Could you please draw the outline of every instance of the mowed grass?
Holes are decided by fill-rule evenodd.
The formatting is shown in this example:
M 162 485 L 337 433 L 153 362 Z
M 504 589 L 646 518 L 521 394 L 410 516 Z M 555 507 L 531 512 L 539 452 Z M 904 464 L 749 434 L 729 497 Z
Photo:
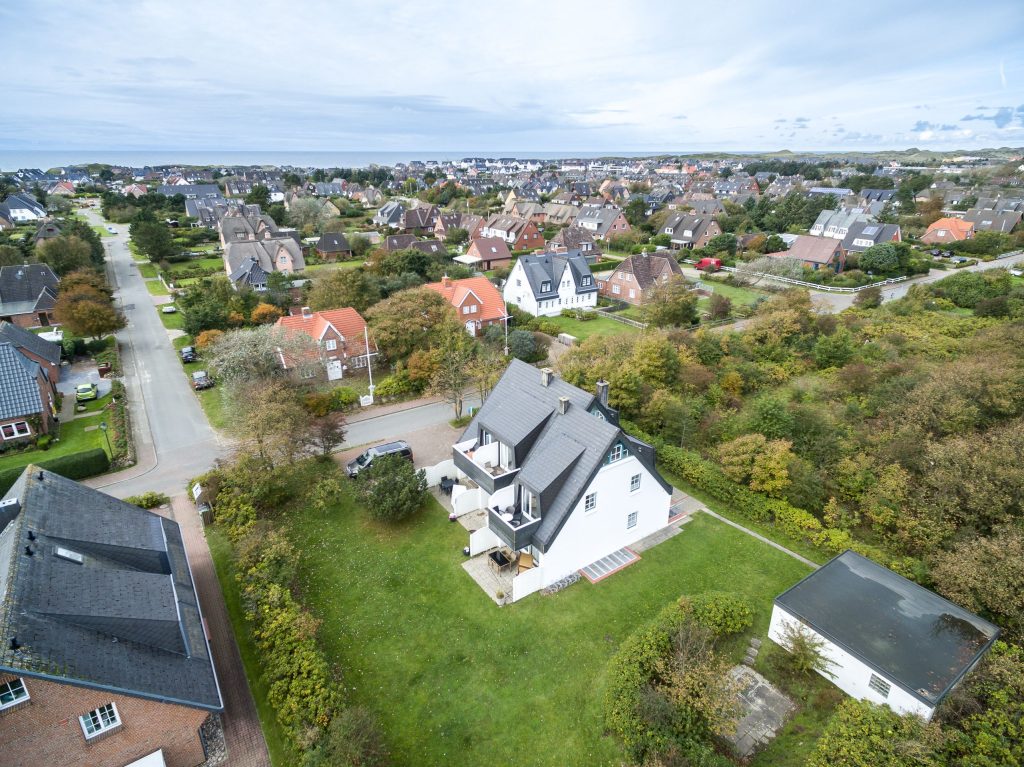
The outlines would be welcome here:
M 97 427 L 102 418 L 98 416 L 89 418 L 75 419 L 59 426 L 59 441 L 52 441 L 48 450 L 35 450 L 14 454 L 3 455 L 0 459 L 0 469 L 19 468 L 35 462 L 52 459 L 69 454 L 96 448 L 101 448 L 110 454 L 101 430 L 96 428 L 86 432 L 86 427 Z
M 165 285 L 158 279 L 154 280 L 146 280 L 145 283 L 147 289 L 151 295 L 160 296 L 169 295 L 169 291 Z
M 358 260 L 341 261 L 322 263 L 318 264 L 306 265 L 304 271 L 307 272 L 328 272 L 338 270 L 354 269 L 361 266 L 366 262 Z
M 582 321 L 568 317 L 556 316 L 542 318 L 546 322 L 551 322 L 559 326 L 560 331 L 574 336 L 581 341 L 594 336 L 608 336 L 625 333 L 640 333 L 639 328 L 604 317 L 597 317 L 586 321 Z
M 202 258 L 196 258 L 186 261 L 169 264 L 164 271 L 167 276 L 172 278 L 176 275 L 188 271 L 197 267 L 207 269 L 223 269 L 224 263 L 222 258 L 218 257 L 204 257 Z
M 713 288 L 713 292 L 730 299 L 734 305 L 751 305 L 759 300 L 768 296 L 766 292 L 747 288 L 724 284 L 713 280 L 705 280 L 705 284 Z
M 514 605 L 497 608 L 461 567 L 468 534 L 431 498 L 427 507 L 404 525 L 386 526 L 370 522 L 365 512 L 347 499 L 327 515 L 307 510 L 293 514 L 288 528 L 302 555 L 299 580 L 302 600 L 323 623 L 318 635 L 330 659 L 342 669 L 348 702 L 368 707 L 379 716 L 397 765 L 443 765 L 520 764 L 565 766 L 621 765 L 624 756 L 618 743 L 603 733 L 603 693 L 607 663 L 625 638 L 680 595 L 729 590 L 748 596 L 756 608 L 755 633 L 766 635 L 773 597 L 808 573 L 807 568 L 792 558 L 705 515 L 697 515 L 676 537 L 644 553 L 641 561 L 595 586 L 583 581 L 553 596 L 533 595 Z

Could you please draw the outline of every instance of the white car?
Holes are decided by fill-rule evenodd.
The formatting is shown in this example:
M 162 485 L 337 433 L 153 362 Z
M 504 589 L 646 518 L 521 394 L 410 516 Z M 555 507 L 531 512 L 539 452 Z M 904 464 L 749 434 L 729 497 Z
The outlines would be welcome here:
M 107 226 L 106 228 L 109 233 L 113 234 L 117 234 L 117 230 L 115 228 L 111 226 Z
M 177 312 L 176 306 L 172 305 L 166 305 L 161 308 L 162 313 L 167 314 L 172 314 Z

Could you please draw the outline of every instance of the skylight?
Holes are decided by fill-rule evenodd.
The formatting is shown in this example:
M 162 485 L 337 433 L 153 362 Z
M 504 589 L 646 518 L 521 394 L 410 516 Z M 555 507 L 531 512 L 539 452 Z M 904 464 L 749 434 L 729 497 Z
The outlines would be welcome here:
M 69 550 L 58 546 L 55 551 L 56 556 L 69 561 L 79 564 L 83 564 L 84 558 L 82 554 L 75 551 Z

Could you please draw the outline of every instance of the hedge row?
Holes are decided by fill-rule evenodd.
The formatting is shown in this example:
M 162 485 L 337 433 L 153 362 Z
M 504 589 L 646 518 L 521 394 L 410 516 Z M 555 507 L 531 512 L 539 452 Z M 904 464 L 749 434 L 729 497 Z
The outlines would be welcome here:
M 36 467 L 56 473 L 73 480 L 83 479 L 103 473 L 109 469 L 110 462 L 106 452 L 100 448 L 96 448 L 33 463 Z M 27 467 L 22 466 L 0 470 L 0 493 L 6 493 Z
M 629 433 L 657 448 L 659 462 L 672 473 L 753 521 L 775 527 L 789 538 L 801 541 L 819 550 L 824 557 L 831 557 L 849 549 L 883 564 L 908 577 L 913 577 L 915 563 L 912 559 L 895 557 L 880 549 L 855 540 L 847 530 L 827 527 L 814 515 L 783 500 L 769 498 L 734 482 L 715 464 L 705 459 L 698 453 L 667 444 L 660 438 L 646 434 L 632 425 L 624 423 L 624 427 Z

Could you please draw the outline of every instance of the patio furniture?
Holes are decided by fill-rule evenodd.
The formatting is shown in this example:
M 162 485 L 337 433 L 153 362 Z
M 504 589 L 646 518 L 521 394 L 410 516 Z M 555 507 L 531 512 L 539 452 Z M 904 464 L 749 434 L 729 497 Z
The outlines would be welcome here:
M 511 569 L 515 562 L 511 555 L 510 551 L 506 553 L 506 550 L 499 549 L 488 553 L 488 560 L 490 564 L 496 571 L 500 573 Z
M 445 476 L 440 479 L 440 487 L 442 492 L 446 495 L 451 495 L 453 488 L 455 484 L 455 480 Z
M 501 519 L 507 523 L 511 523 L 513 519 L 513 514 L 509 512 L 503 512 L 501 515 Z
M 532 554 L 528 552 L 520 552 L 517 559 L 517 574 L 534 567 L 534 560 Z

